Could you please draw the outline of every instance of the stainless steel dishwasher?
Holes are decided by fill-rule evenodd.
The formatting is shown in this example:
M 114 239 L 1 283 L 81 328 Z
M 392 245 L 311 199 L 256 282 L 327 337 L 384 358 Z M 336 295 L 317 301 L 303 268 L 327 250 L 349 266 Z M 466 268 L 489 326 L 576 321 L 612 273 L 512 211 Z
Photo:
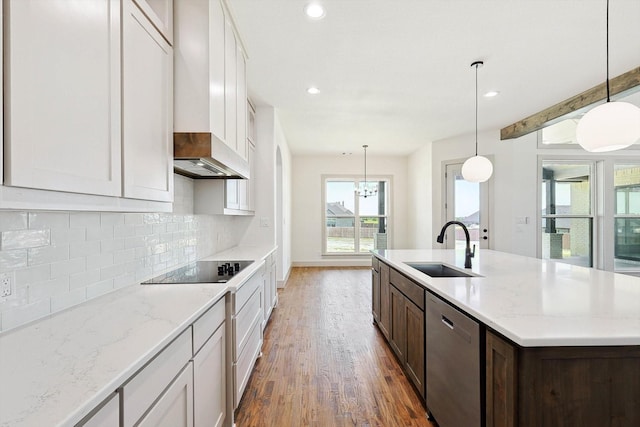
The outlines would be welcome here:
M 481 427 L 481 417 L 480 334 L 479 324 L 431 293 L 427 291 L 426 322 L 426 401 L 428 410 L 440 427 Z

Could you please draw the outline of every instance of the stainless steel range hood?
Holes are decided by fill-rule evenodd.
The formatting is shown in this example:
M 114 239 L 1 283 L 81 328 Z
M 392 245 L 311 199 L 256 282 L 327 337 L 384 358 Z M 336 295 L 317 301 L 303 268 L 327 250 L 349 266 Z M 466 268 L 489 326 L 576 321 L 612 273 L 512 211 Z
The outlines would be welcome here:
M 182 132 L 174 134 L 174 172 L 195 179 L 250 179 L 249 163 L 232 149 L 209 132 Z

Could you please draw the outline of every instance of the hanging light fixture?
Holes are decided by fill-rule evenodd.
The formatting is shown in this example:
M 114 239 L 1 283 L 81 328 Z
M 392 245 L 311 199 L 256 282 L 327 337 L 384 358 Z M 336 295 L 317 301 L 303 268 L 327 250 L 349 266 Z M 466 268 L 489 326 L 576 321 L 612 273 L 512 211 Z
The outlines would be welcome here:
M 589 110 L 582 118 L 576 127 L 576 135 L 577 141 L 586 151 L 595 152 L 607 152 L 626 148 L 640 140 L 640 108 L 628 102 L 610 102 L 609 66 L 609 0 L 606 1 L 606 89 L 607 95 L 606 102 Z
M 461 172 L 464 179 L 470 182 L 482 182 L 486 181 L 491 177 L 493 170 L 493 166 L 490 160 L 483 156 L 478 156 L 478 78 L 477 76 L 479 67 L 483 66 L 483 61 L 476 61 L 471 64 L 471 67 L 475 67 L 475 84 L 476 88 L 475 97 L 475 156 L 471 157 L 464 162 Z
M 362 182 L 357 186 L 355 190 L 358 195 L 365 198 L 375 196 L 378 191 L 378 187 L 376 182 L 370 183 L 367 180 L 367 151 L 368 145 L 363 145 L 364 151 L 364 182 Z

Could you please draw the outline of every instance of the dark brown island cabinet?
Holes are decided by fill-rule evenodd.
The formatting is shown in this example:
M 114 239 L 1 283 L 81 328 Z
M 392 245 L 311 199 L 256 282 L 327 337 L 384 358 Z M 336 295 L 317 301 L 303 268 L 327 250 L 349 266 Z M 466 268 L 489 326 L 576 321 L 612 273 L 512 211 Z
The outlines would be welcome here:
M 373 318 L 429 413 L 433 414 L 440 427 L 458 427 L 461 419 L 444 415 L 456 410 L 474 422 L 466 423 L 464 427 L 640 427 L 640 346 L 522 347 L 487 326 L 374 256 L 372 262 L 372 304 Z M 458 326 L 457 337 L 442 333 L 453 325 Z M 456 341 L 464 341 L 467 349 L 455 350 Z

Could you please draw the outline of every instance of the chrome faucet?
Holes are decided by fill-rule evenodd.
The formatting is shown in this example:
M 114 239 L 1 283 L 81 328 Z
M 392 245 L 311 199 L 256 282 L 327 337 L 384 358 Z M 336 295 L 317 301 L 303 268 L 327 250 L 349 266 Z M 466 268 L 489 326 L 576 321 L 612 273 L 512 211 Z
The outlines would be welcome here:
M 456 221 L 448 221 L 443 227 L 438 237 L 437 238 L 437 242 L 442 244 L 444 242 L 444 238 L 446 230 L 450 225 L 460 225 L 464 231 L 466 239 L 465 259 L 464 268 L 471 268 L 472 266 L 471 260 L 475 255 L 475 245 L 473 245 L 473 251 L 471 250 L 470 243 L 470 236 L 467 228 L 462 222 Z

